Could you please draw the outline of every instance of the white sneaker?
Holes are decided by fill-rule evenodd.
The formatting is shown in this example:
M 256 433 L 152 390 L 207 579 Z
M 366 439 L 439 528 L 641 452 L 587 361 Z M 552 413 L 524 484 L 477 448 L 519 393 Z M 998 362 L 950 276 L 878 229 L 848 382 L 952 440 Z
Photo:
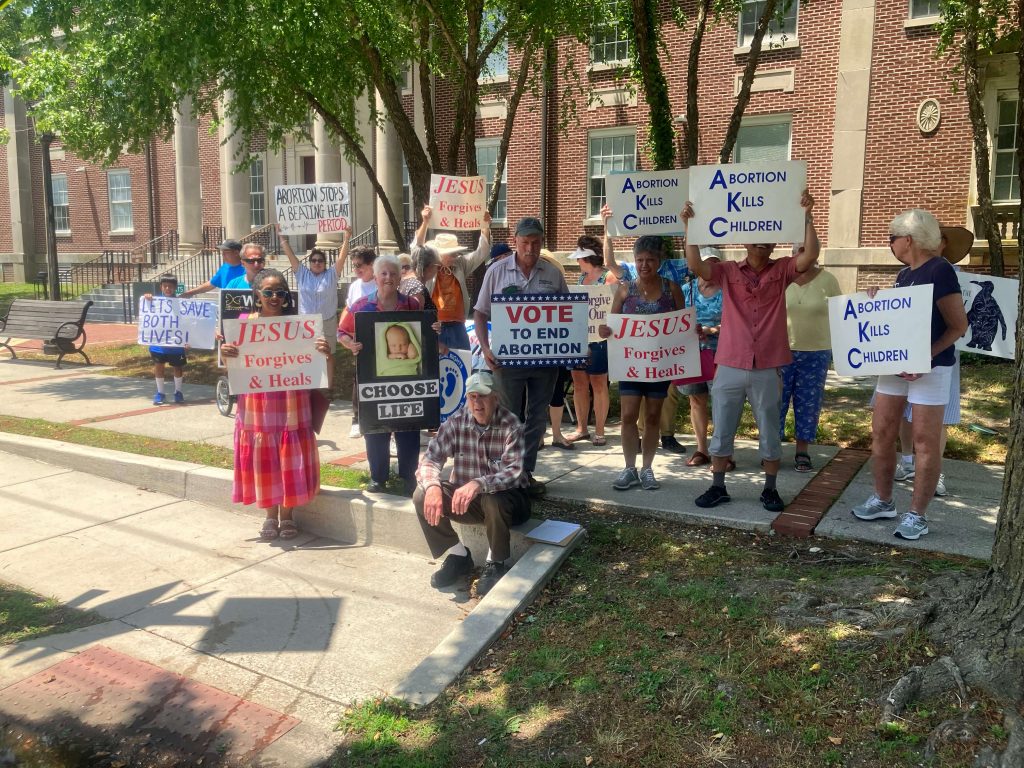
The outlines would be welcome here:
M 925 519 L 914 513 L 908 512 L 902 516 L 899 523 L 894 532 L 894 536 L 908 540 L 917 540 L 923 535 L 929 534 L 929 530 Z
M 391 457 L 397 457 L 398 454 L 397 449 L 397 445 L 394 436 L 392 435 L 389 442 L 389 453 Z
M 943 497 L 947 495 L 947 489 L 945 483 L 944 474 L 940 473 L 935 490 L 934 495 L 936 496 Z
M 914 478 L 916 470 L 914 463 L 906 463 L 900 460 L 897 463 L 894 477 L 895 481 L 900 482 L 911 480 Z
M 864 503 L 854 507 L 852 511 L 853 515 L 859 519 L 867 521 L 879 519 L 892 519 L 897 517 L 897 513 L 894 500 L 884 502 L 879 498 L 877 494 L 873 493 Z
M 349 438 L 353 439 L 361 437 L 361 431 L 360 427 L 358 423 L 353 423 L 350 430 L 349 434 Z

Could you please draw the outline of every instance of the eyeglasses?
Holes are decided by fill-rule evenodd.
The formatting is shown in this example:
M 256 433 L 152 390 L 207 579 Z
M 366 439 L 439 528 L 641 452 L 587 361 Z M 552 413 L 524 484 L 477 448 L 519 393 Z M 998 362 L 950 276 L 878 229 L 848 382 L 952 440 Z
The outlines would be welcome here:
M 256 257 L 254 258 L 243 259 L 244 262 L 250 264 L 265 263 L 266 259 L 262 257 Z
M 326 264 L 326 259 L 324 258 L 310 258 L 308 262 L 312 264 L 315 263 Z
M 901 235 L 889 234 L 889 240 L 890 246 L 894 244 L 895 241 L 904 237 L 911 237 L 908 235 Z
M 267 298 L 277 298 L 283 300 L 290 295 L 288 290 L 262 289 L 259 292 L 262 297 Z
M 402 271 L 411 271 L 412 267 L 408 265 L 402 265 L 401 268 Z

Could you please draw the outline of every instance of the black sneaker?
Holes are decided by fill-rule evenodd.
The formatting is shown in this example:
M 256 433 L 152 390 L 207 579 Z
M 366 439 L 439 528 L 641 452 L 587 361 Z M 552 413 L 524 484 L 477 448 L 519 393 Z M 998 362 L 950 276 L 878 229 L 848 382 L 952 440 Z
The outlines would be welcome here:
M 450 586 L 460 578 L 469 575 L 473 568 L 472 554 L 468 553 L 464 556 L 448 555 L 441 566 L 431 577 L 431 586 L 438 588 Z
M 685 454 L 687 450 L 673 435 L 661 436 L 661 447 L 669 452 L 677 454 Z
M 712 485 L 705 493 L 698 497 L 695 501 L 696 506 L 703 508 L 710 508 L 722 503 L 730 502 L 731 498 L 724 487 Z
M 376 482 L 371 482 L 367 488 L 367 492 L 372 493 L 387 493 L 385 484 Z
M 480 576 L 476 583 L 476 593 L 478 597 L 483 597 L 489 592 L 507 571 L 506 567 L 502 563 L 491 561 L 487 561 L 481 572 Z
M 532 498 L 538 498 L 543 497 L 546 493 L 546 484 L 538 480 L 530 473 L 528 476 L 529 483 L 526 489 L 528 494 Z
M 775 512 L 780 512 L 784 510 L 785 505 L 777 489 L 772 488 L 763 490 L 760 496 L 760 500 L 765 510 Z

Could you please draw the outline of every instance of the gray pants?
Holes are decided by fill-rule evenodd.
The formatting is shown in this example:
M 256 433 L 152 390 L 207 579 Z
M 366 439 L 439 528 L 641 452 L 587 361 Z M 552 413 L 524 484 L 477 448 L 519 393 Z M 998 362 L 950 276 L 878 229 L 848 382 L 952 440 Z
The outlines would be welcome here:
M 781 443 L 779 435 L 779 412 L 781 396 L 781 378 L 779 368 L 746 370 L 719 365 L 711 389 L 714 431 L 709 448 L 712 456 L 727 457 L 734 453 L 734 438 L 739 425 L 745 401 L 749 401 L 759 433 L 759 446 L 762 459 L 769 461 L 779 460 L 781 456 Z
M 524 426 L 525 444 L 524 469 L 532 474 L 535 469 L 539 444 L 546 430 L 549 416 L 548 408 L 560 368 L 554 367 L 517 368 L 502 366 L 494 372 L 495 383 L 502 405 L 516 415 L 522 413 L 524 395 L 526 400 Z

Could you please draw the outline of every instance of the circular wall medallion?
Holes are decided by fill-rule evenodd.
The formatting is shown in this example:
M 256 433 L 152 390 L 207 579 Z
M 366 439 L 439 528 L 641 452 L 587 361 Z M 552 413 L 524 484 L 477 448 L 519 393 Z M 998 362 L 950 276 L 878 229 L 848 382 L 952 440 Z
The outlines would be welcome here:
M 917 124 L 920 131 L 926 134 L 934 132 L 939 125 L 941 117 L 940 105 L 937 99 L 930 98 L 921 102 L 917 111 Z

